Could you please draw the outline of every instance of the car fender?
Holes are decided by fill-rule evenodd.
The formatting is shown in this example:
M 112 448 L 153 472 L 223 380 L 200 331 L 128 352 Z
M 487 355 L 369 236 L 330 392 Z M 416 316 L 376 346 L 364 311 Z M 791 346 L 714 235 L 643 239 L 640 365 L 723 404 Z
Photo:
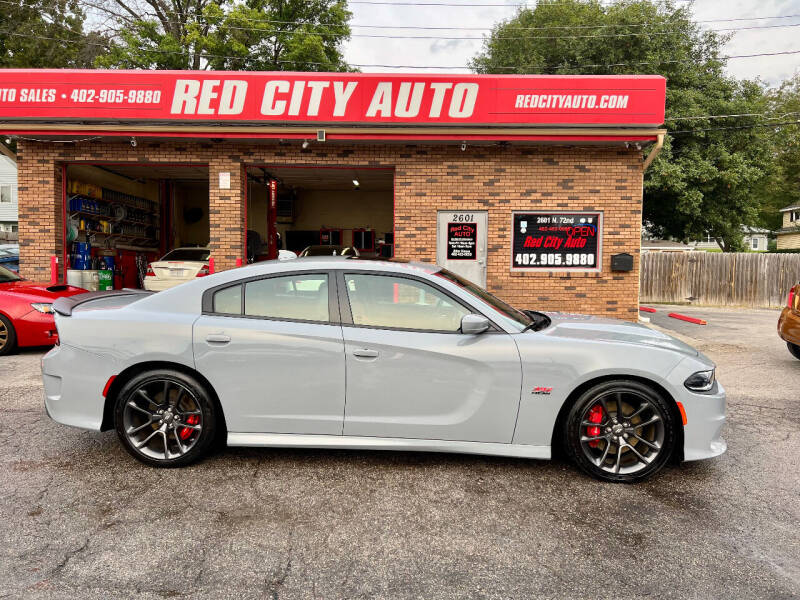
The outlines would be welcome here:
M 519 410 L 513 440 L 513 444 L 550 445 L 552 440 L 553 427 L 563 406 L 571 397 L 576 389 L 593 380 L 614 377 L 628 377 L 652 381 L 672 393 L 672 386 L 668 380 L 668 374 L 687 356 L 671 350 L 641 345 L 589 340 L 571 340 L 525 333 L 514 336 L 520 352 L 523 377 Z

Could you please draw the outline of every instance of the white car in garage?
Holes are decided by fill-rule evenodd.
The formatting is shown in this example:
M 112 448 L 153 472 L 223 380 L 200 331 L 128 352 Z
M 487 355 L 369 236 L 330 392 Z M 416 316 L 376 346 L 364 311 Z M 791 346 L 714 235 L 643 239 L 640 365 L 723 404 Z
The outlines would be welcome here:
M 180 247 L 169 252 L 160 260 L 149 265 L 144 282 L 144 289 L 151 291 L 162 291 L 176 286 L 185 282 L 209 275 L 210 271 L 209 267 L 210 249 L 203 247 Z

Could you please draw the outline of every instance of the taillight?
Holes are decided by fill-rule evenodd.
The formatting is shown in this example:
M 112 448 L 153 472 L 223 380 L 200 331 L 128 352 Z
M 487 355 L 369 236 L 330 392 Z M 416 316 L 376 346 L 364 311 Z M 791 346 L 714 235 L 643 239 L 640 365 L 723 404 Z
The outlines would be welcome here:
M 198 271 L 196 277 L 201 277 L 208 276 L 210 273 L 209 266 L 205 265 Z
M 154 271 L 151 265 L 148 265 L 148 267 L 146 275 L 148 277 L 154 277 L 156 276 Z
M 796 287 L 792 287 L 790 291 L 788 296 L 787 303 L 787 307 L 792 308 L 793 308 L 794 304 L 795 291 Z

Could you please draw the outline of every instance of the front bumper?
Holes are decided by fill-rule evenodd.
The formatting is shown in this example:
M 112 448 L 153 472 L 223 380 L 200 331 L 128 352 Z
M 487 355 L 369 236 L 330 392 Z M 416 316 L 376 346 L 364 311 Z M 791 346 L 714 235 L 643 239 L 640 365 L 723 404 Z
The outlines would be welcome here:
M 36 310 L 32 310 L 19 318 L 15 319 L 13 323 L 17 336 L 17 343 L 20 347 L 41 346 L 53 345 L 57 343 L 58 337 L 52 313 L 42 313 Z
M 777 329 L 779 335 L 784 341 L 800 345 L 800 312 L 788 307 L 784 307 L 779 318 Z
M 715 391 L 711 393 L 693 393 L 686 389 L 677 400 L 683 405 L 686 416 L 686 423 L 684 427 L 684 460 L 688 461 L 712 458 L 723 454 L 727 448 L 727 442 L 720 436 L 726 419 L 726 396 L 725 391 L 721 384 L 717 382 Z

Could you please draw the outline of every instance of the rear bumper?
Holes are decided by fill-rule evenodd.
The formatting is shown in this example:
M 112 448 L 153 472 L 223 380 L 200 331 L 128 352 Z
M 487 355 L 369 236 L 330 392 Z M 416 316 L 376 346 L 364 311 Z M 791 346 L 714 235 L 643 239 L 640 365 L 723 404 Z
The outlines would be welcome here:
M 146 277 L 144 280 L 144 286 L 145 290 L 157 292 L 172 288 L 183 283 L 193 280 L 195 278 L 177 278 L 173 279 L 167 278 L 160 278 Z
M 788 307 L 784 307 L 779 318 L 777 328 L 779 336 L 785 341 L 800 345 L 800 312 L 792 309 Z
M 113 363 L 100 360 L 99 356 L 62 344 L 51 349 L 42 360 L 42 370 L 45 408 L 51 419 L 62 424 L 93 430 L 100 431 L 102 422 L 105 400 L 102 394 L 105 384 L 114 372 Z

